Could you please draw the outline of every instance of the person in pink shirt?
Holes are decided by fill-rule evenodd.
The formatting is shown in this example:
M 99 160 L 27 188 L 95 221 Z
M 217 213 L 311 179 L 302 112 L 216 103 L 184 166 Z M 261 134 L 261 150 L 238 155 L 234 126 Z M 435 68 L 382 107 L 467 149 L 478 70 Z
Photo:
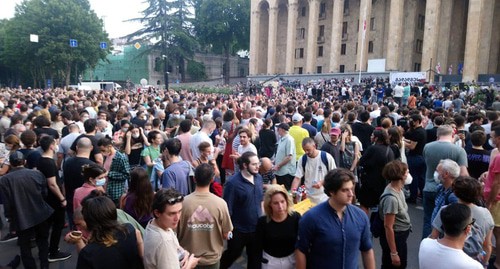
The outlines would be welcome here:
M 98 190 L 104 191 L 104 186 L 106 182 L 106 178 L 107 172 L 104 168 L 96 164 L 87 164 L 82 166 L 82 173 L 84 177 L 84 183 L 81 187 L 76 189 L 74 193 L 73 202 L 73 209 L 75 210 L 81 206 L 81 201 L 89 194 L 95 189 L 100 189 Z

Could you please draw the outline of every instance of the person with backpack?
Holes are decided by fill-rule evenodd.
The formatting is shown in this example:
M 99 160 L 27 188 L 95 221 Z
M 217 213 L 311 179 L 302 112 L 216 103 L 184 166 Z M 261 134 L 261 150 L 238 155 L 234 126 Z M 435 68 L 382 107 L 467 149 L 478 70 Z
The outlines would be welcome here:
M 452 186 L 453 192 L 458 199 L 457 203 L 467 205 L 471 210 L 472 218 L 476 220 L 472 226 L 470 236 L 467 236 L 464 244 L 463 251 L 469 256 L 483 264 L 486 267 L 492 253 L 492 237 L 495 226 L 493 218 L 489 210 L 485 207 L 482 198 L 481 200 L 482 187 L 480 182 L 475 178 L 467 176 L 460 176 L 454 180 Z M 436 239 L 444 235 L 440 214 L 444 207 L 439 210 L 436 217 L 432 223 L 433 229 L 429 238 Z
M 302 147 L 305 153 L 298 161 L 295 177 L 292 183 L 292 191 L 298 188 L 303 176 L 304 180 L 304 183 L 307 195 L 314 204 L 318 204 L 327 200 L 328 198 L 323 189 L 323 184 L 324 178 L 329 171 L 335 169 L 337 167 L 333 158 L 329 153 L 318 150 L 313 139 L 307 136 L 302 142 Z
M 382 250 L 381 268 L 406 268 L 407 264 L 407 241 L 411 228 L 411 224 L 408 209 L 403 190 L 406 179 L 409 173 L 408 166 L 404 163 L 398 160 L 394 160 L 386 164 L 382 172 L 382 176 L 389 182 L 380 198 L 379 209 L 378 213 L 384 224 L 380 236 L 380 243 Z

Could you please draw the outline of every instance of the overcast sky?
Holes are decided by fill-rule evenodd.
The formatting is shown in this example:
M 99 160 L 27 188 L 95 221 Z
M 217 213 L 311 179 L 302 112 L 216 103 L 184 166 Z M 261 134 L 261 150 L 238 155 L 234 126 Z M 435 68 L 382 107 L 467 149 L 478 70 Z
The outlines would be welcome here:
M 125 20 L 140 17 L 141 15 L 141 11 L 145 9 L 146 5 L 142 3 L 144 0 L 89 0 L 92 9 L 94 10 L 98 17 L 100 17 L 104 20 L 105 26 L 110 38 L 120 37 L 128 34 L 140 28 L 141 26 L 139 23 L 123 22 Z M 15 5 L 21 2 L 21 0 L 0 0 L 0 19 L 14 17 Z

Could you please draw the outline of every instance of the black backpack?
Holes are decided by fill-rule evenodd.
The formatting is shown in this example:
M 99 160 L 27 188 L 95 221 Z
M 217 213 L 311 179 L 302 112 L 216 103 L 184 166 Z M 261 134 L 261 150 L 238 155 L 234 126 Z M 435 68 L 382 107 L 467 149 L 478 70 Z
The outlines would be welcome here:
M 384 234 L 385 233 L 384 229 L 384 222 L 379 213 L 381 209 L 380 203 L 379 204 L 376 211 L 372 211 L 370 217 L 370 230 L 373 236 L 373 237 L 378 238 Z M 387 196 L 391 196 L 395 197 L 392 193 L 388 193 L 383 195 L 380 198 L 380 202 Z

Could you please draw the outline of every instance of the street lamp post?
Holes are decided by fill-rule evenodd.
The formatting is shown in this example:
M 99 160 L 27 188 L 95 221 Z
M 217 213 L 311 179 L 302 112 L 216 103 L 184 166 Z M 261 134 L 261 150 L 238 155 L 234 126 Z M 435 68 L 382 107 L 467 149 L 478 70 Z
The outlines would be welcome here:
M 166 55 L 162 55 L 162 56 L 164 63 L 164 75 L 165 85 L 165 89 L 168 90 L 169 86 L 169 74 L 168 70 L 167 57 Z

